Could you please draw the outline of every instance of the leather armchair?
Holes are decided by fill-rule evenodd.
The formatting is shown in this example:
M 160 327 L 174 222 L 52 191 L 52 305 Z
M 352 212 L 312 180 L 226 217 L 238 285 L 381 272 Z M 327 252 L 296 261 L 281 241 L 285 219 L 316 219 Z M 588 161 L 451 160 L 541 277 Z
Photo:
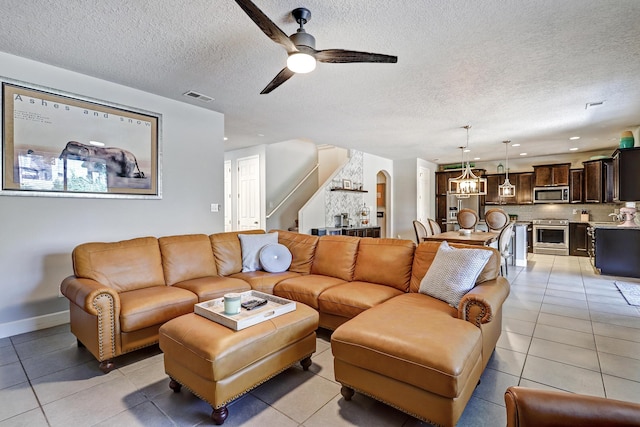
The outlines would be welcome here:
M 587 427 L 623 427 L 640 426 L 640 404 L 585 395 L 511 386 L 505 391 L 505 399 L 507 415 L 507 427 L 572 427 L 576 426 Z

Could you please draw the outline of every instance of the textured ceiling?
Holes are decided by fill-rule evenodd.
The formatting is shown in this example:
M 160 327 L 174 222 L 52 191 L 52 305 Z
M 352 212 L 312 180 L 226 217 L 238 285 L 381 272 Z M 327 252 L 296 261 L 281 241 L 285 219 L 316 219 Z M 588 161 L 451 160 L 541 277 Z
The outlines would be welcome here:
M 459 161 L 466 134 L 460 127 L 469 123 L 471 155 L 487 161 L 503 157 L 502 140 L 509 139 L 522 145 L 509 151 L 514 156 L 525 150 L 531 156 L 564 153 L 573 145 L 584 151 L 616 146 L 620 131 L 640 127 L 640 0 L 422 0 L 418 1 L 306 0 L 253 0 L 288 35 L 298 28 L 288 12 L 303 5 L 313 13 L 305 29 L 316 37 L 317 49 L 339 48 L 397 55 L 398 64 L 319 64 L 314 73 L 295 76 L 269 95 L 258 94 L 286 63 L 285 49 L 268 39 L 232 0 L 66 0 L 3 0 L 0 4 L 0 50 L 225 113 L 226 149 L 299 138 L 356 149 L 394 159 L 418 157 L 442 163 Z M 206 104 L 182 96 L 191 89 L 216 99 Z M 605 100 L 604 106 L 585 110 L 585 103 Z M 575 134 L 582 137 L 577 143 L 567 139 Z

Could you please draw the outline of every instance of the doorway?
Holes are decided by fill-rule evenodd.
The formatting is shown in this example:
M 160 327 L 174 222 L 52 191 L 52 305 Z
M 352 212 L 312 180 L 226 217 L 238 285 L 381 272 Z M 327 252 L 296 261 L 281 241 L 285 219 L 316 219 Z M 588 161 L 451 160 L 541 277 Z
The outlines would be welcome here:
M 237 202 L 237 230 L 261 229 L 260 219 L 261 217 L 260 206 L 260 160 L 259 156 L 250 156 L 237 159 L 238 170 L 237 181 L 238 204 Z
M 376 176 L 376 203 L 377 225 L 381 228 L 380 233 L 381 237 L 388 237 L 392 234 L 391 223 L 391 187 L 390 176 L 386 171 L 380 170 Z

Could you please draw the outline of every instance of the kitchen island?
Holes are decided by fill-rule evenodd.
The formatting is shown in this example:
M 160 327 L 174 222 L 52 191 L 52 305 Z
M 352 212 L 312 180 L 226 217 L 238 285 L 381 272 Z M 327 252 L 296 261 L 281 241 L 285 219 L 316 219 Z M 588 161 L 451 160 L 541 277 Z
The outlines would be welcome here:
M 616 225 L 606 224 L 593 224 L 594 242 L 594 266 L 601 274 L 628 277 L 640 278 L 640 227 L 620 227 Z

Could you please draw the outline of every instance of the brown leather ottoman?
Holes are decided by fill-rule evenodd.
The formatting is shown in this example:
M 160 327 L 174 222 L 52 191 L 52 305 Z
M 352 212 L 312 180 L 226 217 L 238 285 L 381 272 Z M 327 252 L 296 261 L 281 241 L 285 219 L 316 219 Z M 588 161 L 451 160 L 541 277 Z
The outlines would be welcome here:
M 455 318 L 457 310 L 438 300 L 418 293 L 407 293 L 370 308 L 337 328 L 332 335 L 331 346 L 334 357 L 335 379 L 343 385 L 341 392 L 345 400 L 350 400 L 355 390 L 374 398 L 422 420 L 444 426 L 454 426 L 462 413 L 473 392 L 482 372 L 482 345 L 480 329 L 469 322 Z
M 223 424 L 228 415 L 227 404 L 262 383 L 300 361 L 306 371 L 311 364 L 310 355 L 316 351 L 316 330 L 318 326 L 318 313 L 307 305 L 296 303 L 296 310 L 239 331 L 235 331 L 196 314 L 189 314 L 170 320 L 161 327 L 159 333 L 159 345 L 164 354 L 165 371 L 171 377 L 170 388 L 179 393 L 182 385 L 213 406 L 212 418 L 217 425 Z

